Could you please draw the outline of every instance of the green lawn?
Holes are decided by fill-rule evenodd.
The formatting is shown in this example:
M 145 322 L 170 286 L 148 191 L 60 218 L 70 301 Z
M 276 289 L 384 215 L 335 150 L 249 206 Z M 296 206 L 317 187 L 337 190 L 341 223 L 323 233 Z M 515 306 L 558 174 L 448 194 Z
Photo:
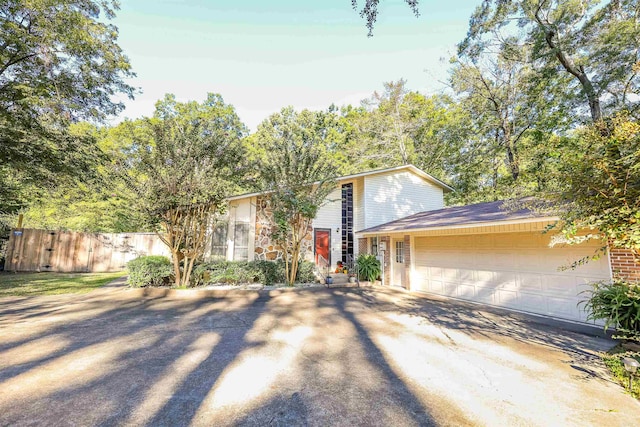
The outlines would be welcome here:
M 603 359 L 605 364 L 607 365 L 615 379 L 628 390 L 629 381 L 629 377 L 623 366 L 622 357 L 635 357 L 640 363 L 640 354 L 631 352 L 627 352 L 619 345 L 609 351 L 609 353 L 604 355 Z M 640 399 L 640 372 L 635 375 L 633 382 L 633 390 L 631 393 L 635 398 Z
M 0 272 L 0 297 L 9 296 L 25 296 L 52 295 L 70 293 L 85 293 L 102 286 L 118 278 L 127 275 L 123 270 L 122 272 L 100 273 L 51 273 L 47 272 L 41 273 L 14 273 Z

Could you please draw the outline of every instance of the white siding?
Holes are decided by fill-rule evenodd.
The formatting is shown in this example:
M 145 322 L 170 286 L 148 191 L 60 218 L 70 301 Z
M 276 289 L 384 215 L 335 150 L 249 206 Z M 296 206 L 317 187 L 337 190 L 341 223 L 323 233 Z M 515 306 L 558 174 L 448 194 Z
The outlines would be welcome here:
M 341 259 L 341 234 L 339 230 L 341 226 L 342 217 L 341 198 L 341 189 L 337 188 L 328 197 L 329 202 L 321 206 L 316 217 L 313 221 L 313 227 L 331 229 L 331 262 L 334 266 L 337 261 Z
M 364 228 L 368 228 L 424 211 L 440 209 L 444 207 L 443 190 L 410 172 L 389 173 L 364 177 L 364 208 L 366 212 L 364 218 Z

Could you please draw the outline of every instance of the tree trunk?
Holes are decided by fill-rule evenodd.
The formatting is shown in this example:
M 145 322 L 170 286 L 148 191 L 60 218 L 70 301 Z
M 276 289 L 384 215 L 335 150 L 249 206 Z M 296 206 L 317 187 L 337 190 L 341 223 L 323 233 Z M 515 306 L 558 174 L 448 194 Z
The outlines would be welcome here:
M 174 271 L 175 280 L 174 281 L 174 285 L 179 288 L 180 284 L 181 277 L 180 270 L 180 261 L 178 256 L 179 252 L 179 251 L 172 248 L 172 256 Z
M 570 57 L 559 47 L 554 39 L 556 36 L 556 31 L 551 27 L 549 23 L 544 21 L 540 15 L 540 8 L 535 14 L 535 18 L 541 28 L 544 32 L 546 44 L 553 50 L 556 57 L 565 70 L 576 78 L 580 83 L 587 98 L 591 116 L 593 122 L 596 123 L 602 121 L 602 114 L 600 101 L 593 85 L 586 73 L 582 65 L 578 66 L 574 63 L 573 59 Z

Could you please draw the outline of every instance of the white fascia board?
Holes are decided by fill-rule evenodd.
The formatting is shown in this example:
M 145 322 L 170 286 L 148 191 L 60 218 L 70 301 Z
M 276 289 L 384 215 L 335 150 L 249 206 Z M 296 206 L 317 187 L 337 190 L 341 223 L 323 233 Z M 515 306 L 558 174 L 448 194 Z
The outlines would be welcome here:
M 391 230 L 379 230 L 368 232 L 356 231 L 354 234 L 361 237 L 380 235 L 408 234 L 413 233 L 457 229 L 463 229 L 481 227 L 491 227 L 507 225 L 532 223 L 543 222 L 552 222 L 561 220 L 556 216 L 551 217 L 546 217 L 528 218 L 513 220 L 482 222 L 469 223 L 453 225 L 449 226 L 429 227 L 405 229 Z

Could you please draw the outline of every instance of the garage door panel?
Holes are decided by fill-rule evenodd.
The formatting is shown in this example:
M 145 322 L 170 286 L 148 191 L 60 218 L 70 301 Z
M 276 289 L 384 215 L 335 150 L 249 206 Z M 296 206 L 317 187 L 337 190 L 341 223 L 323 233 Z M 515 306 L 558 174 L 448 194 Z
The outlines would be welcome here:
M 548 303 L 548 308 L 549 314 L 560 317 L 573 318 L 580 318 L 580 311 L 578 308 L 577 304 L 573 299 L 567 298 L 561 298 L 551 297 L 547 299 Z
M 441 270 L 441 276 L 443 280 L 447 281 L 456 282 L 458 279 L 458 269 L 456 268 L 444 268 L 442 269 Z
M 482 270 L 476 270 L 476 279 L 479 283 L 481 285 L 485 284 L 494 283 L 495 281 L 495 277 L 496 273 L 492 271 Z
M 464 284 L 462 283 L 457 285 L 457 296 L 460 298 L 473 300 L 476 296 L 476 289 L 475 285 L 471 284 Z
M 496 272 L 495 277 L 494 283 L 496 287 L 502 288 L 506 288 L 517 289 L 517 285 L 516 274 L 511 272 Z
M 458 283 L 454 282 L 450 282 L 444 281 L 442 282 L 443 294 L 445 295 L 453 297 L 457 297 L 458 295 Z
M 502 289 L 498 289 L 495 294 L 497 298 L 496 299 L 497 304 L 503 306 L 514 308 L 518 308 L 518 295 L 517 291 L 513 290 Z
M 539 274 L 531 273 L 520 273 L 518 276 L 518 285 L 521 290 L 526 291 L 535 291 L 539 292 L 543 290 L 542 278 Z
M 565 266 L 583 256 L 592 254 L 597 244 L 583 247 L 561 246 L 549 247 L 551 236 L 538 233 L 506 233 L 465 236 L 416 237 L 414 259 L 419 283 L 412 283 L 413 288 L 438 294 L 573 320 L 585 321 L 585 314 L 575 305 L 586 297 L 579 293 L 590 288 L 587 284 L 591 281 L 610 278 L 609 266 L 606 258 L 591 262 L 574 270 L 563 271 L 558 267 Z
M 495 292 L 495 288 L 479 286 L 478 285 L 476 295 L 476 301 L 482 302 L 488 304 L 496 305 L 494 296 Z
M 545 296 L 536 293 L 520 292 L 519 299 L 521 303 L 521 307 L 523 310 L 544 313 L 548 312 L 547 304 L 547 300 Z
M 458 279 L 463 282 L 474 282 L 476 277 L 475 272 L 476 271 L 472 269 L 468 269 L 460 268 L 462 269 L 458 269 Z
M 559 275 L 545 275 L 544 278 L 544 293 L 551 296 L 555 295 L 562 296 L 571 296 L 576 294 L 576 281 L 575 277 L 566 275 L 563 276 Z
M 431 292 L 438 294 L 444 295 L 445 291 L 444 282 L 440 280 L 429 280 L 428 283 L 428 287 Z

